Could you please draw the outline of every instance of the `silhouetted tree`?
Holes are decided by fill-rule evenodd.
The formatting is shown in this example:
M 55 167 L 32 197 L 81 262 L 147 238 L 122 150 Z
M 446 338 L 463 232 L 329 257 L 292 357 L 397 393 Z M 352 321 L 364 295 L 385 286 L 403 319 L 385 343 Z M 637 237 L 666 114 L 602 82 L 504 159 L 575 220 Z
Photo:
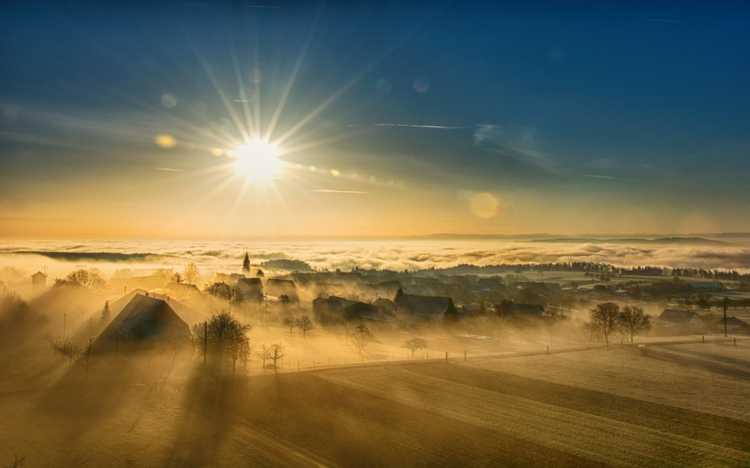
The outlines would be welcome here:
M 369 342 L 373 340 L 373 336 L 368 327 L 364 324 L 359 324 L 354 328 L 353 332 L 353 336 L 356 344 L 358 348 L 360 355 L 366 347 Z
M 295 321 L 293 317 L 288 316 L 283 318 L 283 324 L 289 328 L 290 335 L 292 334 L 294 326 L 295 326 Z
M 99 270 L 95 269 L 78 268 L 67 275 L 65 279 L 71 282 L 77 283 L 87 289 L 96 291 L 101 289 L 105 286 L 106 281 L 103 275 Z
M 265 371 L 267 359 L 268 361 L 271 357 L 271 346 L 267 345 L 268 344 L 263 344 L 259 350 L 256 354 L 256 355 L 262 362 L 262 367 Z
M 201 323 L 197 324 L 193 327 L 194 342 L 202 349 L 204 345 L 204 333 L 207 347 L 204 351 L 208 355 L 212 355 L 217 363 L 226 353 L 231 357 L 236 365 L 236 359 L 241 356 L 240 350 L 243 341 L 247 339 L 246 334 L 253 328 L 249 325 L 240 323 L 228 312 L 224 311 L 219 314 L 213 315 L 205 324 Z
M 453 302 L 452 299 L 449 299 L 448 307 L 443 316 L 443 323 L 450 325 L 457 323 L 459 320 L 459 316 L 458 311 Z
M 601 331 L 604 335 L 607 347 L 609 347 L 608 337 L 610 333 L 619 329 L 621 324 L 620 321 L 620 313 L 619 306 L 612 302 L 598 303 L 596 307 L 590 310 L 590 322 L 594 328 Z
M 85 375 L 87 379 L 88 371 L 92 363 L 93 353 L 93 337 L 89 341 L 89 342 L 85 348 L 76 356 L 76 364 L 79 365 L 85 369 Z
M 401 347 L 411 350 L 412 358 L 416 350 L 427 348 L 428 346 L 427 342 L 423 339 L 416 337 L 414 337 L 404 342 L 405 343 Z
M 306 333 L 314 328 L 314 325 L 307 315 L 303 315 L 303 316 L 295 321 L 297 328 L 302 331 L 304 337 L 306 337 Z
M 241 289 L 238 285 L 230 286 L 223 282 L 221 283 L 213 283 L 204 290 L 211 295 L 225 300 L 228 302 L 229 306 L 228 312 L 231 312 L 234 305 L 244 302 L 245 297 Z
M 625 306 L 619 316 L 619 320 L 622 327 L 630 332 L 631 344 L 634 340 L 634 335 L 651 329 L 651 317 L 645 314 L 642 308 L 635 306 Z
M 108 301 L 105 301 L 105 304 L 100 316 L 100 320 L 99 320 L 101 324 L 106 324 L 109 320 L 111 314 Z
M 270 358 L 273 362 L 274 371 L 276 372 L 277 368 L 277 364 L 278 360 L 284 357 L 283 345 L 274 343 L 270 347 Z
M 199 280 L 200 276 L 200 272 L 197 266 L 194 262 L 191 262 L 186 265 L 184 269 L 183 274 L 184 279 L 187 284 L 194 284 Z
M 250 350 L 250 341 L 246 334 L 246 330 L 242 330 L 238 328 L 233 333 L 235 334 L 229 338 L 227 345 L 227 353 L 233 363 L 232 372 L 234 374 L 236 370 L 236 361 L 241 358 L 246 357 Z M 250 325 L 244 325 L 249 329 Z

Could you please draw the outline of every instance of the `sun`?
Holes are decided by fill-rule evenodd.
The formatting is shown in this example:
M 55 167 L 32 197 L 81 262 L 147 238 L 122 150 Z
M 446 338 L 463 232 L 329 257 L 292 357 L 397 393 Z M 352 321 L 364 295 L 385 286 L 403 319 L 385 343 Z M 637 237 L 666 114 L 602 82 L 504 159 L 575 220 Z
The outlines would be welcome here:
M 249 180 L 256 181 L 266 181 L 271 180 L 281 167 L 281 162 L 278 158 L 279 152 L 278 148 L 272 144 L 258 139 L 254 139 L 247 142 L 247 144 L 237 149 L 230 154 L 236 158 L 235 165 L 235 169 L 237 174 Z

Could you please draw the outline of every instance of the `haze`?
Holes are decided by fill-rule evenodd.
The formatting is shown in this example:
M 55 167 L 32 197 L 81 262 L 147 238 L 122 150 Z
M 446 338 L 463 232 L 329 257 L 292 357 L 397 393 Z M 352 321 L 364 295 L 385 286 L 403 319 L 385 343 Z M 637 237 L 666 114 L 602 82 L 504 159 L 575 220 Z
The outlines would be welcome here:
M 0 24 L 0 467 L 447 467 L 750 467 L 750 113 L 750 4 L 741 2 L 433 1 L 208 1 L 110 2 L 72 1 L 1 2 Z

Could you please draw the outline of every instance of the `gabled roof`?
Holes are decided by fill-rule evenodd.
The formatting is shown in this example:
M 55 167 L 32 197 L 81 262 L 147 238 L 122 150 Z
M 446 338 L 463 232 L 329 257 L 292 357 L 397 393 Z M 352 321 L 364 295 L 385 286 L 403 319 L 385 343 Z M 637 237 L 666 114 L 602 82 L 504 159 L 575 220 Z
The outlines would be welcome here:
M 659 320 L 668 321 L 678 323 L 684 323 L 689 321 L 695 318 L 699 318 L 697 313 L 685 310 L 665 309 L 659 317 Z
M 164 300 L 142 295 L 136 295 L 125 307 L 114 321 L 117 326 L 128 330 L 132 329 L 140 323 L 147 320 L 159 311 L 167 308 L 171 310 L 169 306 Z
M 534 304 L 515 303 L 511 305 L 511 312 L 513 315 L 532 316 L 542 316 L 545 310 L 543 306 Z
M 435 318 L 444 314 L 448 309 L 453 300 L 448 297 L 425 296 L 408 294 L 403 294 L 398 299 L 396 305 L 399 312 L 431 318 Z
M 30 276 L 33 278 L 42 277 L 47 278 L 47 275 L 43 273 L 40 271 L 38 271 L 38 272 Z
M 739 327 L 742 328 L 746 328 L 750 327 L 750 324 L 733 316 L 731 316 L 726 319 L 727 326 L 735 328 Z M 723 317 L 716 322 L 719 325 L 723 326 L 724 322 Z

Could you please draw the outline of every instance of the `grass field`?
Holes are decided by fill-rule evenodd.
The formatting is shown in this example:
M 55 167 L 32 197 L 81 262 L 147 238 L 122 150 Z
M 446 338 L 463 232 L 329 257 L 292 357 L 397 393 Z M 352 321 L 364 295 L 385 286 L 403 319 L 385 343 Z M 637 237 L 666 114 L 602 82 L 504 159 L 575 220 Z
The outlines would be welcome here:
M 750 348 L 713 343 L 588 350 L 537 356 L 386 363 L 244 377 L 206 377 L 200 371 L 200 360 L 188 361 L 172 370 L 165 360 L 130 361 L 101 358 L 85 378 L 84 371 L 52 355 L 48 349 L 34 347 L 3 349 L 0 390 L 0 467 L 12 462 L 15 454 L 26 457 L 26 467 L 213 466 L 519 466 L 659 466 L 750 466 L 750 413 L 747 402 L 750 392 Z

